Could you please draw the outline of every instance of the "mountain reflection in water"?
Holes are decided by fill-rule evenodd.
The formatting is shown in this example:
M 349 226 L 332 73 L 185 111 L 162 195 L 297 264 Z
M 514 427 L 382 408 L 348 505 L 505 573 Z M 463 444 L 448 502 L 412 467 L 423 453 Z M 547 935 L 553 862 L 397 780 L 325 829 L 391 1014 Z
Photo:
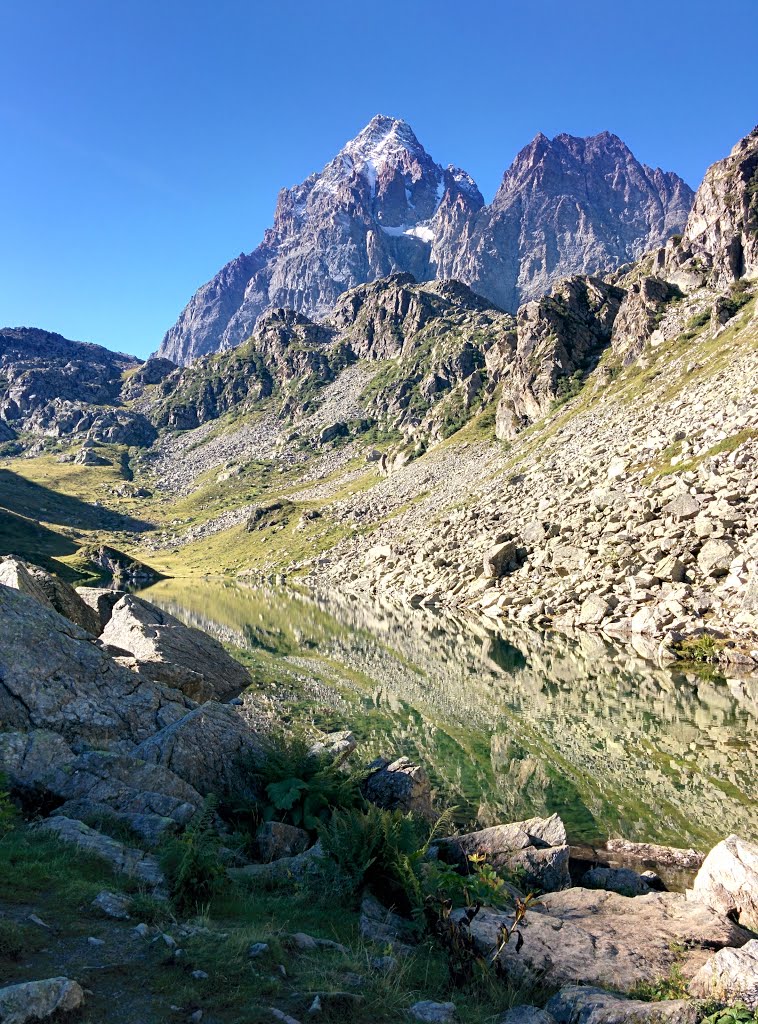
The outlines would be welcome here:
M 440 805 L 458 805 L 461 820 L 484 825 L 557 811 L 565 820 L 571 842 L 597 842 L 618 834 L 634 840 L 706 847 L 734 830 L 748 837 L 758 834 L 756 751 L 758 744 L 758 688 L 754 682 L 703 678 L 653 666 L 589 633 L 572 640 L 520 627 L 497 633 L 478 623 L 428 609 L 402 609 L 349 602 L 336 595 L 305 595 L 285 588 L 253 587 L 216 580 L 162 580 L 140 594 L 184 621 L 244 650 L 256 677 L 268 680 L 318 678 L 340 696 L 322 710 L 326 726 L 353 728 L 366 754 L 407 755 L 421 760 L 434 781 Z

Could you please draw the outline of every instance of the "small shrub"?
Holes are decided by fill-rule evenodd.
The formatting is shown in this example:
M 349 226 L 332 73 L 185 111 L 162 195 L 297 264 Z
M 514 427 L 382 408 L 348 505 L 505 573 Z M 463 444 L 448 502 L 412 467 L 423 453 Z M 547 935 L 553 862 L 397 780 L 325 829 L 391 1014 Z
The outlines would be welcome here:
M 697 664 L 709 664 L 718 660 L 719 652 L 723 646 L 723 641 L 721 641 L 712 634 L 704 632 L 698 636 L 683 640 L 675 647 L 674 652 L 678 659 L 687 662 L 693 662 Z
M 554 411 L 570 400 L 578 395 L 584 387 L 585 379 L 584 374 L 581 370 L 577 370 L 570 376 L 561 377 L 557 382 L 556 387 L 556 397 L 551 406 L 551 411 Z
M 183 911 L 195 908 L 199 904 L 207 901 L 221 889 L 226 875 L 225 867 L 220 859 L 220 839 L 214 828 L 215 801 L 209 798 L 181 835 L 172 836 L 164 842 L 160 855 L 160 862 L 169 884 L 172 898 L 178 910 Z
M 738 1004 L 732 1007 L 721 1008 L 703 1018 L 701 1024 L 758 1024 L 758 1010 L 754 1013 L 742 1004 Z
M 630 992 L 630 996 L 639 1000 L 656 1002 L 661 1001 L 683 999 L 688 996 L 687 982 L 682 973 L 680 963 L 673 963 L 667 976 L 651 982 L 639 982 Z

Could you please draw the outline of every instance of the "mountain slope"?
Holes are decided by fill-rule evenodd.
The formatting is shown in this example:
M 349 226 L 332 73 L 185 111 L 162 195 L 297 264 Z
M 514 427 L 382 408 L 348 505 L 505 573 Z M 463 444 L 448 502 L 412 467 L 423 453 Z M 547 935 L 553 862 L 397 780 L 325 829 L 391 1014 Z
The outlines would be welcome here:
M 541 134 L 517 156 L 489 208 L 472 179 L 461 169 L 436 165 L 405 121 L 378 115 L 319 173 L 280 193 L 273 225 L 252 255 L 241 254 L 198 291 L 160 344 L 160 354 L 180 363 L 237 345 L 249 337 L 260 315 L 270 308 L 290 308 L 317 319 L 326 316 L 344 291 L 399 271 L 411 273 L 418 281 L 457 278 L 503 309 L 515 311 L 521 301 L 544 294 L 557 279 L 568 274 L 605 272 L 636 258 L 684 226 L 693 193 L 678 176 L 642 166 L 620 140 L 607 133 L 583 140 L 562 135 L 551 142 Z

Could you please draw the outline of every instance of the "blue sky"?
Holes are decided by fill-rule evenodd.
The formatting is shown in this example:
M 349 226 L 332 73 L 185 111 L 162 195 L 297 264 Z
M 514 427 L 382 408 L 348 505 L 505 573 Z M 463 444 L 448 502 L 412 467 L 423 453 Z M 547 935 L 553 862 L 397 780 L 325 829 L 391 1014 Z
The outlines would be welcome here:
M 638 0 L 633 4 L 579 1 L 409 0 L 367 4 L 337 0 L 214 0 L 6 0 L 0 4 L 0 140 L 0 324 L 37 326 L 144 356 L 154 349 L 195 289 L 240 251 L 252 251 L 271 222 L 277 191 L 317 170 L 377 112 L 404 117 L 436 161 L 464 166 L 489 200 L 514 154 L 538 132 L 586 135 L 607 129 L 621 136 L 642 161 L 677 171 L 696 187 L 705 169 L 758 122 L 758 79 L 753 48 L 758 37 L 757 0 Z

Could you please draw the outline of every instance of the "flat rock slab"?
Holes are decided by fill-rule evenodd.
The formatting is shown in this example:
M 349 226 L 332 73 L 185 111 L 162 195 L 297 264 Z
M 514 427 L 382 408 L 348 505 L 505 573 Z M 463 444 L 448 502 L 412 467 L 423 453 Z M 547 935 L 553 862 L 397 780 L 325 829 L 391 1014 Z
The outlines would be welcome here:
M 220 643 L 208 634 L 187 625 L 151 603 L 127 593 L 113 606 L 110 618 L 101 635 L 102 642 L 130 653 L 136 660 L 139 671 L 153 681 L 179 689 L 194 700 L 203 701 L 213 698 L 226 699 L 237 695 L 250 684 L 251 678 L 246 669 L 226 652 Z
M 74 1010 L 80 1007 L 84 1000 L 83 990 L 77 982 L 63 976 L 43 980 L 11 985 L 0 989 L 0 1020 L 5 1024 L 24 1024 L 28 1021 L 36 1021 L 44 1019 L 61 1012 Z
M 128 847 L 114 839 L 95 830 L 80 821 L 61 816 L 47 819 L 35 826 L 38 831 L 55 834 L 64 842 L 75 845 L 84 851 L 108 862 L 115 871 L 137 879 L 150 886 L 159 887 L 165 885 L 165 880 L 155 857 L 135 848 Z
M 675 1000 L 656 1002 L 644 1002 L 592 987 L 569 986 L 564 988 L 548 1002 L 546 1009 L 557 1024 L 665 1024 L 697 1024 L 701 1014 L 696 1004 L 683 1000 Z
M 741 946 L 751 938 L 748 932 L 711 908 L 687 901 L 681 893 L 658 893 L 628 898 L 616 893 L 576 887 L 544 896 L 537 907 L 529 912 L 522 928 L 523 946 L 517 953 L 515 941 L 505 946 L 500 955 L 513 976 L 538 975 L 547 985 L 586 984 L 627 992 L 639 983 L 667 976 L 672 966 L 678 963 L 685 977 L 691 977 L 708 959 L 714 950 L 726 946 Z M 483 910 L 472 920 L 471 931 L 478 947 L 488 954 L 496 947 L 499 924 L 510 919 L 508 913 Z M 683 946 L 687 949 L 682 956 L 675 951 Z

